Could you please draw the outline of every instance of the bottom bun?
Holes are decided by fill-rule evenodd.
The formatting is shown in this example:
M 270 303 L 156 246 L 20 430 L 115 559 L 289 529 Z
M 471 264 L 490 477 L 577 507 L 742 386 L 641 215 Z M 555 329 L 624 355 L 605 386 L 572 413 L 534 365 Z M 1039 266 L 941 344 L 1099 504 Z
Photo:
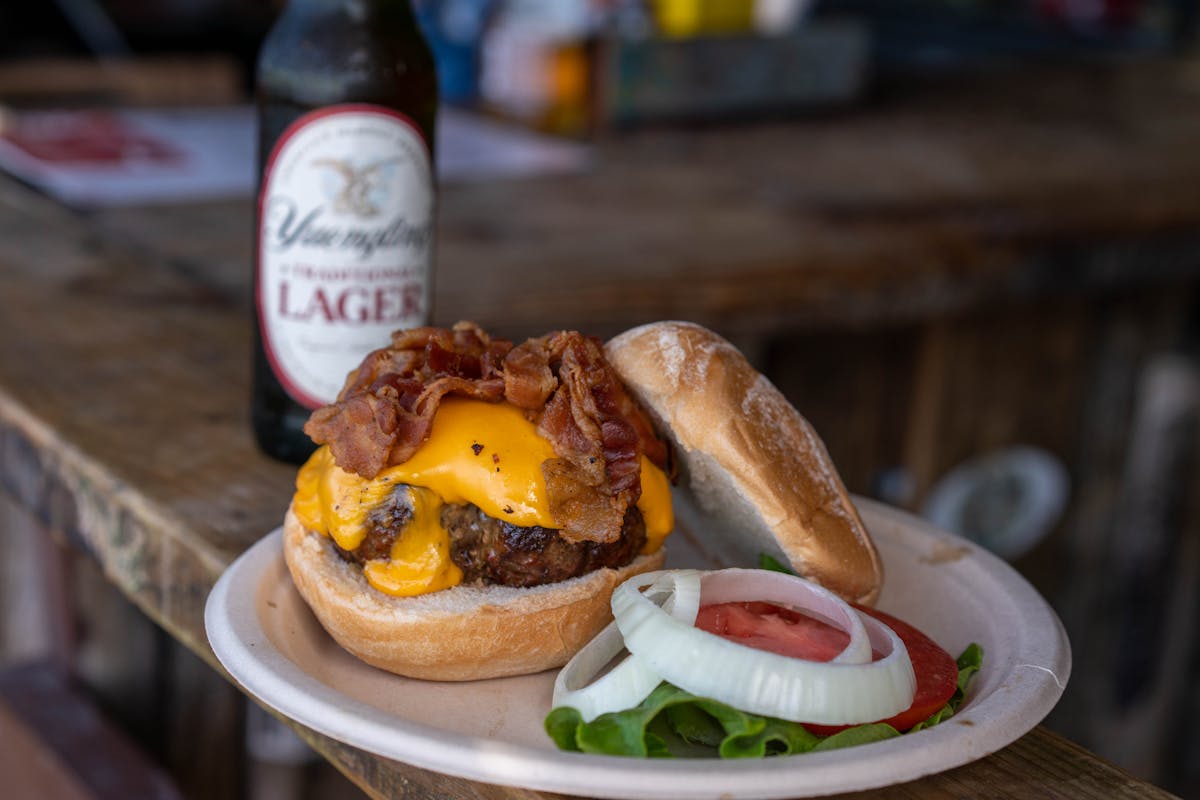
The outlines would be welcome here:
M 304 527 L 289 507 L 284 526 L 284 555 L 295 585 L 326 631 L 345 649 L 370 665 L 401 675 L 427 680 L 460 681 L 520 675 L 562 666 L 611 620 L 610 599 L 613 588 L 631 576 L 662 567 L 664 550 L 641 556 L 619 570 L 604 568 L 574 579 L 530 588 L 464 585 L 415 597 L 392 597 L 369 586 L 360 569 L 338 556 L 330 539 Z

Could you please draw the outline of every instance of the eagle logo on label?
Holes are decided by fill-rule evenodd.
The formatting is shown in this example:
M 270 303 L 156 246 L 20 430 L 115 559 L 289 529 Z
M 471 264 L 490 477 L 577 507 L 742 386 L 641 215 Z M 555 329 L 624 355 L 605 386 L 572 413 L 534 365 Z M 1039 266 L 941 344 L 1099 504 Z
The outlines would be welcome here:
M 331 195 L 332 203 L 331 209 L 335 214 L 350 215 L 362 218 L 369 218 L 379 215 L 387 194 L 385 179 L 394 171 L 390 168 L 398 163 L 399 159 L 391 158 L 357 167 L 348 159 L 322 158 L 312 162 L 312 166 L 330 169 L 325 185 L 326 191 Z

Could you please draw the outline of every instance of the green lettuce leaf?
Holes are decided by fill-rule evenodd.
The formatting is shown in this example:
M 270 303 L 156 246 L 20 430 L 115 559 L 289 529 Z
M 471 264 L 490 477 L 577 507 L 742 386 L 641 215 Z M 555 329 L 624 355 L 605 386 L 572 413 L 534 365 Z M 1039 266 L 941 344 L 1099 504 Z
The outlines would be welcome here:
M 946 704 L 927 719 L 913 726 L 908 732 L 913 732 L 929 728 L 952 717 L 964 702 L 967 689 L 972 679 L 982 666 L 983 652 L 982 647 L 975 643 L 971 643 L 957 659 L 958 674 L 956 690 Z
M 867 744 L 892 738 L 902 735 L 897 729 L 887 723 L 869 723 L 852 727 L 824 738 L 814 747 L 814 751 L 823 751 Z
M 688 757 L 755 758 L 837 749 L 880 741 L 901 735 L 894 727 L 881 723 L 858 725 L 826 737 L 817 736 L 798 723 L 743 712 L 712 699 L 695 696 L 664 681 L 637 707 L 600 716 L 588 724 L 573 707 L 553 708 L 544 721 L 545 731 L 561 750 L 640 757 Z M 968 685 L 981 666 L 983 653 L 978 644 L 970 644 L 958 659 L 958 687 L 949 702 L 939 711 L 909 731 L 927 729 L 952 716 L 963 703 Z
M 769 554 L 764 552 L 759 554 L 757 567 L 760 569 L 795 575 L 797 573 L 790 567 Z

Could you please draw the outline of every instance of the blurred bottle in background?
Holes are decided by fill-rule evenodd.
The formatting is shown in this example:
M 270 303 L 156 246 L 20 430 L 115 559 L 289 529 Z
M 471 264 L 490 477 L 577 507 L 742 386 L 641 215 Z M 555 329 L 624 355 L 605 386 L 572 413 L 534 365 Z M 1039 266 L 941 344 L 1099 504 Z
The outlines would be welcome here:
M 584 0 L 507 0 L 499 8 L 482 44 L 480 67 L 480 99 L 485 108 L 543 130 L 566 134 L 585 133 L 589 123 L 590 44 L 603 6 Z
M 753 28 L 756 3 L 752 0 L 655 0 L 651 3 L 658 26 L 665 37 L 684 38 L 697 36 L 747 32 Z
M 478 98 L 481 42 L 492 17 L 501 4 L 501 0 L 417 0 L 414 4 L 437 63 L 440 99 L 443 104 L 466 106 L 474 104 Z
M 334 400 L 347 374 L 370 351 L 387 344 L 391 330 L 427 323 L 430 316 L 435 198 L 433 149 L 438 90 L 434 60 L 408 0 L 291 0 L 264 41 L 256 68 L 260 174 L 257 216 L 255 361 L 252 421 L 258 443 L 268 455 L 294 463 L 303 460 L 315 447 L 301 429 L 312 408 Z

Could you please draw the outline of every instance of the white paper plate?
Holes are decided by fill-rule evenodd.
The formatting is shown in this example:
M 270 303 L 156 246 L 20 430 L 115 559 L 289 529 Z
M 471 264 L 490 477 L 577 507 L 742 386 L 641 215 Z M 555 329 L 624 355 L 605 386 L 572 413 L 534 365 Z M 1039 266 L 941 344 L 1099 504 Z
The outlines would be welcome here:
M 489 783 L 605 798 L 792 798 L 866 789 L 906 781 L 964 764 L 1002 748 L 1033 728 L 1057 702 L 1068 678 L 1071 661 L 1068 641 L 1057 616 L 1035 590 L 1006 563 L 974 544 L 931 527 L 917 518 L 864 499 L 857 503 L 883 557 L 888 579 L 878 606 L 918 626 L 954 655 L 974 640 L 985 649 L 984 663 L 959 714 L 931 729 L 884 742 L 829 752 L 751 761 L 693 760 L 643 760 L 557 751 L 542 730 L 542 719 L 549 709 L 554 673 L 468 683 L 438 683 L 406 679 L 371 668 L 341 650 L 324 632 L 292 586 L 282 555 L 280 531 L 273 531 L 244 554 L 221 577 L 207 601 L 206 622 L 210 643 L 224 667 L 253 695 L 267 705 L 321 733 L 373 753 L 435 771 Z M 671 537 L 669 566 L 698 566 L 704 561 L 685 531 Z

